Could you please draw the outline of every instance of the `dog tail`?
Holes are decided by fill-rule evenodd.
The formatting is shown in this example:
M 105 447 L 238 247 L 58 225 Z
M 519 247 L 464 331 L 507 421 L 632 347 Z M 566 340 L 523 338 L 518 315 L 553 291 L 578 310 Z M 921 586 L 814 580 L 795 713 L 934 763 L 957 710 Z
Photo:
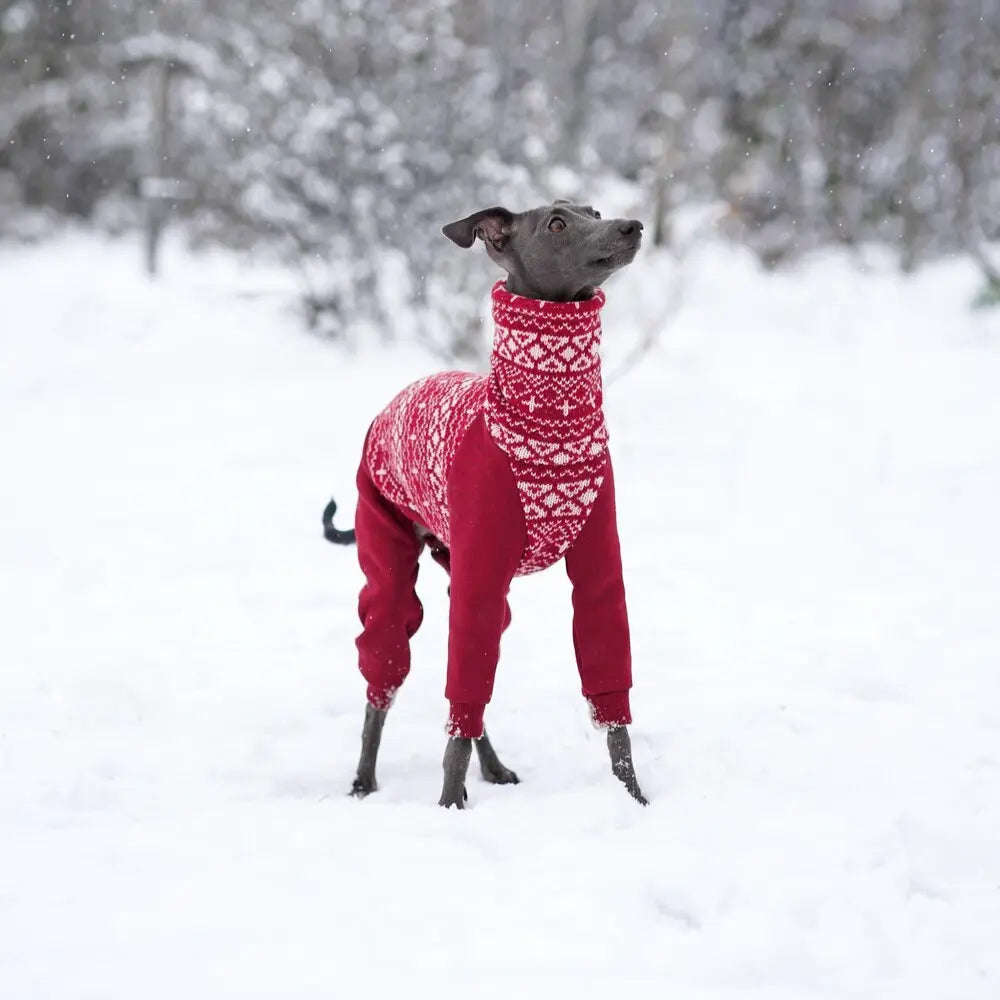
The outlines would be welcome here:
M 353 529 L 345 530 L 340 530 L 334 527 L 333 520 L 337 507 L 335 500 L 331 499 L 323 511 L 322 520 L 325 539 L 331 543 L 343 545 L 350 545 L 356 543 L 356 534 Z

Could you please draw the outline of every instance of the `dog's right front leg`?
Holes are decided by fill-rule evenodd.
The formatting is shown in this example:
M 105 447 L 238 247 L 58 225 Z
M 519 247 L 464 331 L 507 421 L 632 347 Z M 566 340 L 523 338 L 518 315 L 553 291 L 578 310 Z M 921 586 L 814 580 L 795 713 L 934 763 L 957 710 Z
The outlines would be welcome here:
M 466 779 L 472 751 L 472 738 L 450 737 L 447 743 L 443 761 L 444 781 L 439 805 L 448 808 L 453 806 L 462 810 L 468 797 L 466 790 Z
M 482 419 L 473 424 L 456 454 L 448 483 L 451 579 L 446 697 L 450 704 L 448 726 L 449 739 L 444 756 L 444 779 L 440 805 L 464 808 L 466 778 L 474 739 L 484 738 L 483 713 L 492 695 L 502 633 L 508 620 L 507 595 L 524 549 L 526 532 L 520 500 L 507 457 L 493 442 Z
M 375 772 L 378 753 L 387 710 L 376 708 L 369 703 L 366 707 L 362 738 L 361 753 L 356 776 L 352 784 L 350 795 L 361 798 L 377 790 Z

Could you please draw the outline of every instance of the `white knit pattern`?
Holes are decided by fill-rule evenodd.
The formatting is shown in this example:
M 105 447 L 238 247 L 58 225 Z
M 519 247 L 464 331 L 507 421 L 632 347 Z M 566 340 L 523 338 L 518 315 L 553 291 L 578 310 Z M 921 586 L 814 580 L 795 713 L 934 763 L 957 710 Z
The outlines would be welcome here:
M 600 310 L 605 300 L 602 291 L 585 303 L 550 303 L 511 295 L 498 282 L 493 291 L 495 335 L 486 410 L 487 425 L 494 440 L 508 455 L 522 503 L 527 531 L 527 545 L 518 571 L 521 575 L 547 568 L 569 550 L 589 516 L 605 478 L 608 436 L 603 414 L 600 360 Z
M 446 544 L 450 544 L 449 513 L 447 491 L 448 475 L 457 449 L 472 422 L 484 411 L 487 379 L 470 373 L 446 372 L 421 379 L 403 390 L 376 419 L 369 436 L 368 455 L 369 473 L 380 492 L 395 504 L 418 514 L 424 526 Z

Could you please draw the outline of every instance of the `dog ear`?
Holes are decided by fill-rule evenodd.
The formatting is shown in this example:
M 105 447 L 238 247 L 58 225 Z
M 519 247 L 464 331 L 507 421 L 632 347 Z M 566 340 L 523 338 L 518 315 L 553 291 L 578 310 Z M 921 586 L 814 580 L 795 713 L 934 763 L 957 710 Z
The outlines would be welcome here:
M 442 227 L 442 233 L 460 247 L 467 248 L 471 247 L 477 237 L 490 244 L 497 251 L 503 250 L 515 215 L 503 207 L 493 207 L 475 213 L 465 218 L 448 224 Z

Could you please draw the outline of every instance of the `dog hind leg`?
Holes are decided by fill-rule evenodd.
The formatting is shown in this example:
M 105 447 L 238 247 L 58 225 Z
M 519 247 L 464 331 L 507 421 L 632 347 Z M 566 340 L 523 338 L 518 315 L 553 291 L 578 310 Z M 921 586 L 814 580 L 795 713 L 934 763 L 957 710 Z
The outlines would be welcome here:
M 375 770 L 382 732 L 387 714 L 387 710 L 376 708 L 369 703 L 366 707 L 362 738 L 361 753 L 356 775 L 350 793 L 354 797 L 363 798 L 377 789 Z
M 474 741 L 480 765 L 482 776 L 486 782 L 494 784 L 519 784 L 519 779 L 517 774 L 502 764 L 485 730 L 482 736 Z
M 358 505 L 355 524 L 359 564 L 365 577 L 359 600 L 359 615 L 363 629 L 357 640 L 360 670 L 367 682 L 367 702 L 360 760 L 350 794 L 362 797 L 376 790 L 375 768 L 385 717 L 395 694 L 404 681 L 410 670 L 410 640 L 422 623 L 423 609 L 415 590 L 419 556 L 424 544 L 417 536 L 412 522 L 378 491 L 363 464 L 358 474 Z

